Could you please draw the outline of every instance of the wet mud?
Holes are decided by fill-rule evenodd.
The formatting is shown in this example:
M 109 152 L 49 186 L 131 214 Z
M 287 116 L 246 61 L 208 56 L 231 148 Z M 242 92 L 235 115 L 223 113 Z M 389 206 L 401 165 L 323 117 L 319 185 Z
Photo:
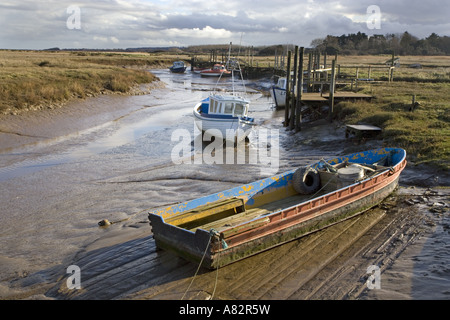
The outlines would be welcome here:
M 2 186 L 0 221 L 4 227 L 1 233 L 0 266 L 0 297 L 4 299 L 163 299 L 167 300 L 194 299 L 260 299 L 264 300 L 347 299 L 449 299 L 449 269 L 449 178 L 447 173 L 409 163 L 402 174 L 398 190 L 379 206 L 361 215 L 310 235 L 214 271 L 201 270 L 196 274 L 197 266 L 155 247 L 147 217 L 147 211 L 223 190 L 265 177 L 264 164 L 198 164 L 192 163 L 173 164 L 171 151 L 178 141 L 170 139 L 176 129 L 187 130 L 195 140 L 192 110 L 195 103 L 209 94 L 215 82 L 189 73 L 182 75 L 171 74 L 166 70 L 153 70 L 164 85 L 152 89 L 150 94 L 135 96 L 108 96 L 81 101 L 71 108 L 41 116 L 39 121 L 29 117 L 1 120 L 0 125 L 0 182 Z M 324 158 L 355 151 L 375 148 L 384 145 L 382 140 L 354 141 L 346 138 L 342 124 L 318 121 L 304 126 L 302 131 L 295 134 L 286 130 L 282 125 L 284 110 L 275 110 L 266 91 L 269 81 L 259 80 L 257 84 L 247 83 L 250 92 L 251 110 L 250 116 L 256 118 L 261 128 L 279 131 L 279 154 L 278 173 Z M 79 266 L 81 275 L 81 289 L 71 289 L 67 281 L 71 275 L 66 269 L 73 265 Z M 380 288 L 370 289 L 368 266 L 376 266 L 381 273 Z M 100 228 L 98 222 L 105 218 L 113 224 Z M 100 108 L 92 112 L 92 103 Z M 221 86 L 228 87 L 227 79 Z

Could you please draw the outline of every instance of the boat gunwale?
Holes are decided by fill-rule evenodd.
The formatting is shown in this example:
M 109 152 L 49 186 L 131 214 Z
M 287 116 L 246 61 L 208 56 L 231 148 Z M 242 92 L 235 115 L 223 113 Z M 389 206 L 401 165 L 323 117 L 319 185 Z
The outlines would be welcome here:
M 241 237 L 245 235 L 245 233 L 253 233 L 260 229 L 265 228 L 267 225 L 282 222 L 287 225 L 281 229 L 292 227 L 296 225 L 310 220 L 319 216 L 340 208 L 352 203 L 353 201 L 360 200 L 359 194 L 366 193 L 369 189 L 379 187 L 375 192 L 380 191 L 394 181 L 386 182 L 390 176 L 397 174 L 395 173 L 391 175 L 385 171 L 382 173 L 387 176 L 380 181 L 375 181 L 375 178 L 379 178 L 379 175 L 368 180 L 375 182 L 369 186 L 362 188 L 358 190 L 350 191 L 344 195 L 328 201 L 323 201 L 316 206 L 312 206 L 312 202 L 320 202 L 327 195 L 337 193 L 338 190 L 329 193 L 320 197 L 303 202 L 254 219 L 255 220 L 262 218 L 279 216 L 286 212 L 294 210 L 297 212 L 294 214 L 276 219 L 271 220 L 268 224 L 251 230 L 228 237 L 223 238 L 229 241 L 236 237 Z M 246 237 L 246 241 L 252 241 L 278 231 L 278 229 L 274 229 L 266 234 L 250 237 Z M 342 201 L 341 205 L 334 209 L 329 210 L 325 209 L 324 213 L 320 211 L 325 207 L 332 206 Z M 361 184 L 356 183 L 340 189 L 339 190 L 344 191 Z M 298 206 L 308 206 L 306 205 L 311 204 L 310 208 L 308 208 L 303 212 L 298 210 Z M 227 229 L 221 230 L 221 233 L 229 232 L 239 225 L 237 225 Z M 235 244 L 228 244 L 229 248 L 237 247 L 243 243 L 239 242 Z M 213 250 L 212 254 L 220 253 L 227 249 L 220 249 L 218 250 Z M 374 192 L 370 193 L 361 197 L 362 198 L 369 196 Z M 249 221 L 242 223 L 241 227 L 247 223 L 251 221 Z M 301 221 L 295 221 L 303 218 L 306 219 Z M 398 178 L 398 174 L 394 180 Z M 315 214 L 315 212 L 319 212 L 319 214 Z M 293 223 L 289 221 L 293 219 Z M 400 163 L 405 163 L 405 160 Z M 356 198 L 353 200 L 350 198 Z
M 325 199 L 331 195 L 336 194 L 345 190 L 349 190 L 353 187 L 367 183 L 370 181 L 374 181 L 376 182 L 369 186 L 364 186 L 358 190 L 349 191 L 349 193 L 332 200 L 331 201 L 335 201 L 342 200 L 341 198 L 346 196 L 350 196 L 359 191 L 363 191 L 378 184 L 383 181 L 375 181 L 380 176 L 388 174 L 392 171 L 391 167 L 387 167 L 386 169 L 372 176 L 335 190 L 329 192 L 322 195 L 318 197 L 314 197 L 314 195 L 310 198 L 304 201 L 298 203 L 294 205 L 261 215 L 250 220 L 245 221 L 220 231 L 222 233 L 230 231 L 236 228 L 255 221 L 280 214 L 284 211 L 288 211 L 296 208 L 300 206 L 306 206 L 311 203 L 315 202 L 319 202 Z M 404 159 L 403 159 L 393 167 L 400 165 L 404 162 Z M 328 199 L 323 203 L 326 204 L 330 202 Z M 295 172 L 295 169 L 287 172 Z M 296 213 L 301 215 L 301 212 Z M 205 229 L 199 228 L 205 231 Z

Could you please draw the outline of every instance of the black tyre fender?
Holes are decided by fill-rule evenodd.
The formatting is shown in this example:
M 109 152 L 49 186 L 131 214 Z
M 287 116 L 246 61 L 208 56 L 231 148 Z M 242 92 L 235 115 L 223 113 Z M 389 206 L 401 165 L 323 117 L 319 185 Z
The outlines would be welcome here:
M 292 178 L 293 186 L 296 191 L 301 194 L 310 194 L 319 190 L 320 184 L 320 176 L 317 170 L 311 167 L 304 167 L 297 169 L 294 173 Z

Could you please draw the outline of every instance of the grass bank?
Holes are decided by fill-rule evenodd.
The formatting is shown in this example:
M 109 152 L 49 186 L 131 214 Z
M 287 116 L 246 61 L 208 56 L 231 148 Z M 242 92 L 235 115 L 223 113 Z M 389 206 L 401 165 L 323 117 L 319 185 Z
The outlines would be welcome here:
M 28 109 L 50 107 L 61 104 L 72 98 L 83 98 L 104 93 L 129 93 L 137 84 L 150 83 L 158 78 L 143 68 L 159 67 L 170 63 L 174 59 L 155 54 L 151 55 L 146 53 L 136 54 L 103 53 L 83 52 L 13 51 L 3 50 L 0 53 L 0 114 L 15 113 Z
M 410 160 L 417 164 L 425 163 L 434 165 L 446 170 L 450 169 L 450 99 L 450 83 L 440 83 L 409 81 L 395 81 L 391 83 L 365 84 L 360 90 L 374 96 L 371 102 L 342 102 L 336 105 L 334 118 L 347 124 L 369 124 L 377 126 L 383 129 L 382 134 L 386 145 L 405 148 L 409 155 Z M 412 95 L 416 95 L 416 100 L 421 104 L 412 110 Z

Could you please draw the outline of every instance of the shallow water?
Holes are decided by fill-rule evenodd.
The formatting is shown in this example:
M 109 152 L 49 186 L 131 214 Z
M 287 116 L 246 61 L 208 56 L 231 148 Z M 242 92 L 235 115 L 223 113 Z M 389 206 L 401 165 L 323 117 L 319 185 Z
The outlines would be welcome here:
M 14 286 L 21 279 L 20 286 L 38 285 L 48 277 L 53 265 L 72 265 L 78 253 L 100 243 L 104 246 L 113 245 L 117 234 L 125 234 L 128 238 L 148 236 L 151 232 L 145 211 L 223 190 L 267 176 L 313 162 L 318 159 L 330 157 L 348 150 L 357 151 L 361 146 L 354 146 L 345 139 L 344 129 L 328 124 L 309 128 L 295 135 L 283 129 L 284 110 L 274 111 L 270 97 L 251 88 L 257 86 L 250 82 L 246 83 L 251 103 L 250 117 L 256 118 L 260 129 L 268 130 L 270 144 L 263 149 L 251 142 L 245 145 L 245 153 L 279 152 L 278 163 L 263 163 L 259 157 L 257 162 L 240 164 L 236 161 L 223 164 L 187 161 L 181 164 L 174 164 L 172 151 L 181 140 L 171 138 L 174 132 L 188 132 L 191 139 L 189 152 L 182 156 L 188 160 L 195 151 L 196 135 L 192 112 L 194 104 L 206 97 L 215 86 L 217 79 L 203 78 L 194 74 L 172 74 L 166 70 L 151 70 L 166 84 L 166 88 L 152 90 L 150 94 L 139 96 L 111 96 L 101 98 L 118 109 L 121 105 L 134 107 L 117 117 L 81 131 L 27 145 L 0 153 L 1 214 L 0 221 L 3 227 L 0 233 L 0 297 L 7 297 L 21 288 Z M 98 223 L 102 218 L 113 222 L 128 219 L 125 223 L 114 224 L 108 228 L 99 228 Z M 438 255 L 448 265 L 448 243 Z M 426 292 L 407 296 L 421 299 L 429 290 L 426 284 L 421 286 Z M 230 88 L 230 78 L 219 82 L 218 88 Z M 365 144 L 364 149 L 378 148 L 379 140 Z M 448 269 L 439 269 L 445 279 L 449 278 Z M 259 81 L 257 87 L 268 87 L 268 81 Z M 434 257 L 428 258 L 426 251 L 423 256 L 426 261 Z M 437 241 L 447 241 L 439 236 Z M 443 233 L 448 237 L 448 228 Z M 276 135 L 280 140 L 272 140 Z

